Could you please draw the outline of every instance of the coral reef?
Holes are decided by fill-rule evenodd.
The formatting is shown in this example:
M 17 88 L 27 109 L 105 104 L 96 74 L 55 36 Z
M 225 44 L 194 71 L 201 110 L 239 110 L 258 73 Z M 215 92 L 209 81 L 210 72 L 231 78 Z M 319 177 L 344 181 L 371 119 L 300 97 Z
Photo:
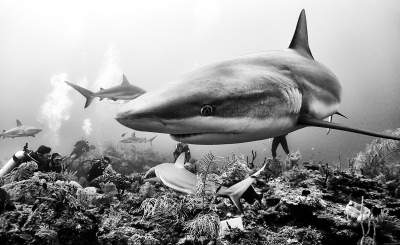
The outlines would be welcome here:
M 187 195 L 176 192 L 158 183 L 143 183 L 142 174 L 124 175 L 109 165 L 93 183 L 97 187 L 83 187 L 76 182 L 78 178 L 73 170 L 65 170 L 60 173 L 48 173 L 34 172 L 34 165 L 25 164 L 1 179 L 0 200 L 0 244 L 204 244 L 352 244 L 372 242 L 371 244 L 400 243 L 400 201 L 392 190 L 393 181 L 380 178 L 372 179 L 350 173 L 319 168 L 308 168 L 295 167 L 286 171 L 283 163 L 278 160 L 268 160 L 266 169 L 256 181 L 255 190 L 262 194 L 262 199 L 251 204 L 244 203 L 244 213 L 241 215 L 229 199 L 214 196 L 203 189 L 200 183 L 196 195 Z M 198 178 L 203 181 L 212 181 L 218 184 L 231 185 L 249 176 L 252 172 L 243 157 L 235 156 L 220 158 L 208 153 L 199 163 Z M 222 234 L 220 230 L 220 221 L 230 219 L 240 214 L 243 221 L 243 229 L 230 228 Z M 293 157 L 292 161 L 299 161 L 298 157 Z

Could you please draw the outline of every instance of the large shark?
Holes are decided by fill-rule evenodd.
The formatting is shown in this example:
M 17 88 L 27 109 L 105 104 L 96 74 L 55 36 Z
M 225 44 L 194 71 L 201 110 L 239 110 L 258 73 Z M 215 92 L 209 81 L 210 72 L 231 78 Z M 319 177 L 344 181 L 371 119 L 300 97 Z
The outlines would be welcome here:
M 89 90 L 77 85 L 70 82 L 66 81 L 65 82 L 80 93 L 86 98 L 86 102 L 84 108 L 87 108 L 95 97 L 99 97 L 101 100 L 105 98 L 116 101 L 117 100 L 131 100 L 135 98 L 144 93 L 144 90 L 133 85 L 129 83 L 125 75 L 123 73 L 122 84 L 106 89 L 100 88 L 99 92 L 93 92 Z
M 0 135 L 3 139 L 6 138 L 26 137 L 32 136 L 30 137 L 36 137 L 34 136 L 43 130 L 41 129 L 30 126 L 22 125 L 22 123 L 17 118 L 16 122 L 17 126 L 11 129 L 7 130 L 3 130 L 3 131 Z
M 256 54 L 222 62 L 202 68 L 191 73 L 176 83 L 164 89 L 146 93 L 124 105 L 116 118 L 118 122 L 132 129 L 170 134 L 177 141 L 194 144 L 224 144 L 245 142 L 273 138 L 272 153 L 276 156 L 276 149 L 281 143 L 287 153 L 289 152 L 285 137 L 290 132 L 309 126 L 328 128 L 391 139 L 400 140 L 400 138 L 392 136 L 349 127 L 323 120 L 332 117 L 335 113 L 341 115 L 338 110 L 341 99 L 341 86 L 336 76 L 326 67 L 314 59 L 309 47 L 305 11 L 301 10 L 294 35 L 288 49 Z
M 199 185 L 197 176 L 184 168 L 185 160 L 185 153 L 181 153 L 175 163 L 162 163 L 148 170 L 144 177 L 144 180 L 152 182 L 154 181 L 161 182 L 165 185 L 177 191 L 189 194 L 195 194 L 197 186 Z M 265 165 L 255 173 L 241 181 L 229 187 L 223 186 L 211 181 L 205 181 L 205 191 L 209 193 L 224 197 L 229 197 L 237 208 L 242 212 L 242 206 L 239 199 L 243 197 L 247 201 L 251 203 L 260 198 L 260 195 L 258 195 L 252 186 L 256 180 L 265 169 Z
M 150 143 L 151 146 L 153 141 L 157 136 L 152 137 L 148 139 L 144 137 L 137 137 L 135 134 L 135 132 L 132 132 L 131 136 L 126 137 L 121 139 L 120 142 L 123 143 Z M 125 133 L 120 136 L 124 137 L 125 135 Z

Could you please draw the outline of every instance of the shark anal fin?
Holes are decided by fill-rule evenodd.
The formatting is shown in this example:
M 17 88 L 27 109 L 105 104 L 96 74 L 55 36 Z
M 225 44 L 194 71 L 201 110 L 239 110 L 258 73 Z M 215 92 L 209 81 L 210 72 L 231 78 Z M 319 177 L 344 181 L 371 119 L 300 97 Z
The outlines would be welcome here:
M 353 128 L 338 124 L 317 119 L 304 117 L 300 117 L 298 120 L 298 124 L 300 125 L 307 126 L 311 126 L 325 128 L 329 128 L 339 130 L 356 133 L 376 137 L 389 139 L 396 140 L 400 140 L 400 137 L 393 136 L 365 130 Z
M 294 49 L 302 55 L 308 58 L 313 59 L 313 57 L 311 51 L 309 47 L 308 38 L 307 23 L 306 19 L 305 10 L 303 9 L 300 14 L 298 20 L 297 24 L 296 29 L 291 42 L 289 46 L 290 49 Z
M 273 139 L 271 150 L 273 158 L 275 159 L 277 155 L 277 152 L 276 152 L 279 145 L 280 144 L 287 155 L 290 151 L 289 150 L 286 138 L 286 135 L 282 135 L 274 138 Z

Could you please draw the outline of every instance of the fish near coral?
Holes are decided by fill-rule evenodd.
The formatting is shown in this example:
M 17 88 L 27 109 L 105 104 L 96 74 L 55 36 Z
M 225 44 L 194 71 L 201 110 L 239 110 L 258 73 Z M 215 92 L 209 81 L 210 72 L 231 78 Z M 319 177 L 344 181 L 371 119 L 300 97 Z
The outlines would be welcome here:
M 117 121 L 130 128 L 137 130 L 170 134 L 176 141 L 193 144 L 226 144 L 246 142 L 273 138 L 272 155 L 276 156 L 276 150 L 280 143 L 288 155 L 289 151 L 284 137 L 289 133 L 310 126 L 327 128 L 346 131 L 377 137 L 400 140 L 399 137 L 377 133 L 345 126 L 324 120 L 336 114 L 342 115 L 338 110 L 341 99 L 341 86 L 336 76 L 326 67 L 314 59 L 309 46 L 305 11 L 301 10 L 294 35 L 288 49 L 277 51 L 273 51 L 251 55 L 210 65 L 189 74 L 179 81 L 161 90 L 146 93 L 124 105 L 116 117 Z

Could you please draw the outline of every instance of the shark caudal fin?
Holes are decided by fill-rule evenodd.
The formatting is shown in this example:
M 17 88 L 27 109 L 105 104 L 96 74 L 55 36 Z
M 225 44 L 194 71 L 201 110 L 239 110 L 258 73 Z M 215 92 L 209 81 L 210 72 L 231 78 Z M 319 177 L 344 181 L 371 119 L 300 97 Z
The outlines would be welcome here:
M 305 10 L 303 9 L 300 14 L 298 20 L 297 24 L 296 29 L 291 42 L 289 46 L 289 48 L 295 50 L 302 55 L 308 58 L 313 59 L 313 57 L 311 51 L 309 47 L 308 38 L 307 23 L 306 19 Z
M 324 128 L 328 128 L 332 129 L 339 130 L 356 133 L 366 135 L 382 138 L 396 140 L 400 140 L 400 137 L 398 137 L 390 135 L 382 134 L 375 132 L 359 129 L 349 127 L 331 122 L 310 118 L 299 118 L 298 123 L 300 125 L 307 126 L 311 126 Z
M 240 212 L 243 212 L 242 205 L 240 202 L 240 199 L 243 198 L 249 203 L 254 203 L 254 201 L 258 200 L 262 199 L 261 198 L 260 194 L 257 193 L 252 185 L 255 181 L 258 176 L 264 171 L 266 165 L 264 165 L 261 169 L 252 175 L 245 179 L 227 188 L 222 186 L 217 190 L 217 194 L 221 196 L 225 196 L 229 197 Z
M 1 138 L 4 139 L 5 139 L 5 135 L 4 135 L 6 131 L 6 130 L 3 129 L 2 133 L 0 133 Z
M 71 83 L 67 81 L 65 81 L 67 84 L 76 90 L 80 93 L 86 98 L 86 102 L 84 108 L 86 108 L 90 105 L 94 98 L 93 95 L 94 93 L 89 90 L 75 84 Z
M 151 138 L 147 141 L 150 143 L 151 147 L 152 145 L 153 140 L 158 136 L 155 136 Z

